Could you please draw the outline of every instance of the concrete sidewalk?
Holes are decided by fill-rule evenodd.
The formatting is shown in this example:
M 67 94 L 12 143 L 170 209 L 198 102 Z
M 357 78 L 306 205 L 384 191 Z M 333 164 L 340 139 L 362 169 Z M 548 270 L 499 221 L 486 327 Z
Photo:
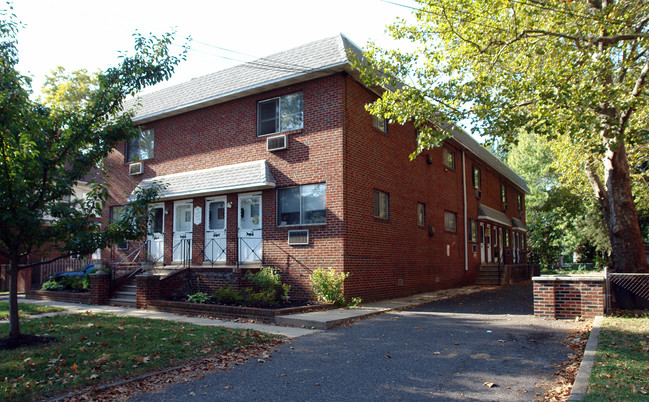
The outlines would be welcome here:
M 144 318 L 159 319 L 190 323 L 198 325 L 213 326 L 221 326 L 231 328 L 246 328 L 268 333 L 281 335 L 290 338 L 295 338 L 311 334 L 332 328 L 346 321 L 374 315 L 389 311 L 413 307 L 433 301 L 494 289 L 497 287 L 475 286 L 470 286 L 462 288 L 438 291 L 396 299 L 364 304 L 351 308 L 344 308 L 281 316 L 275 317 L 278 325 L 236 321 L 232 320 L 191 316 L 114 306 L 96 305 L 88 305 L 50 301 L 42 301 L 26 299 L 23 295 L 19 295 L 19 302 L 61 307 L 66 309 L 66 313 L 81 313 L 85 312 L 114 314 Z M 2 295 L 0 300 L 8 300 L 8 295 Z

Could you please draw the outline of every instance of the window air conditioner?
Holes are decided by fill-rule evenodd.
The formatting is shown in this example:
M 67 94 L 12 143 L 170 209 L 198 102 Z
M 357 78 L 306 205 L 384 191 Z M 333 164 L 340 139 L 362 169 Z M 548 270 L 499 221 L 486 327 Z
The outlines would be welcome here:
M 136 162 L 138 163 L 133 163 L 129 165 L 129 175 L 139 175 L 143 173 L 143 163 L 141 162 Z
M 288 245 L 309 245 L 309 230 L 288 230 Z
M 506 211 L 508 207 L 507 203 L 503 203 L 502 207 L 503 211 Z
M 477 189 L 475 192 L 475 195 L 477 199 L 481 199 L 482 195 L 482 194 L 481 190 Z
M 277 151 L 287 149 L 287 136 L 285 135 L 279 135 L 281 136 L 276 136 L 267 138 L 267 151 L 272 151 L 270 152 Z

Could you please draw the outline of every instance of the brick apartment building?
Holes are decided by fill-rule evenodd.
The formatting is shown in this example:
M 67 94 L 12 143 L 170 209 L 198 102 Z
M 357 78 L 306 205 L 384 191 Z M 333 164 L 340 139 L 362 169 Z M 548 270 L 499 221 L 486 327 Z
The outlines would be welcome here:
M 309 298 L 309 274 L 318 267 L 331 267 L 351 274 L 345 283 L 345 294 L 373 300 L 473 284 L 482 266 L 490 264 L 519 264 L 525 262 L 525 196 L 529 191 L 523 180 L 460 128 L 449 127 L 454 136 L 441 147 L 429 150 L 410 162 L 409 156 L 417 146 L 414 126 L 390 124 L 372 117 L 363 107 L 377 98 L 377 93 L 359 82 L 346 53 L 361 50 L 341 34 L 141 96 L 134 121 L 144 129 L 141 137 L 115 149 L 107 159 L 111 199 L 104 216 L 116 216 L 136 188 L 157 181 L 167 184 L 159 203 L 152 205 L 154 218 L 147 244 L 122 244 L 118 249 L 104 250 L 103 259 L 115 262 L 141 248 L 155 265 L 228 275 L 264 265 L 280 267 L 284 280 L 292 285 L 293 298 Z

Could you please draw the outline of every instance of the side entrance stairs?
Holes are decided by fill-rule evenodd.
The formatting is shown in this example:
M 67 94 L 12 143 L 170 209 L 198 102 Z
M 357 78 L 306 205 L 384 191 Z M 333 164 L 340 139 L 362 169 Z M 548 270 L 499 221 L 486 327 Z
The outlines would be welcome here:
M 113 296 L 113 298 L 109 299 L 109 304 L 115 306 L 129 307 L 136 308 L 136 282 L 135 277 L 128 282 L 123 285 L 120 290 L 116 291 Z
M 498 264 L 488 265 L 484 264 L 480 266 L 480 270 L 477 276 L 475 284 L 478 285 L 501 285 L 502 278 L 500 276 L 504 276 L 499 273 L 499 268 Z

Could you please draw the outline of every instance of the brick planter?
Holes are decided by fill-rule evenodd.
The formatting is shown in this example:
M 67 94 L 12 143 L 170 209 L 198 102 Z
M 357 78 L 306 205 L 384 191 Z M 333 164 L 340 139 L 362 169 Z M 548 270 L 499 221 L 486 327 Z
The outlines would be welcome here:
M 78 292 L 56 291 L 34 290 L 28 290 L 25 292 L 27 300 L 28 299 L 50 301 L 64 302 L 82 304 L 91 304 L 91 296 L 89 292 Z
M 91 304 L 102 305 L 108 304 L 110 298 L 111 278 L 109 273 L 101 271 L 89 275 L 89 282 L 90 302 Z
M 147 303 L 148 310 L 181 314 L 194 314 L 215 317 L 240 318 L 249 318 L 273 323 L 276 316 L 281 315 L 301 313 L 329 309 L 333 305 L 315 305 L 285 308 L 281 309 L 267 309 L 250 307 L 193 303 L 161 300 L 149 300 Z
M 571 319 L 579 317 L 586 319 L 591 319 L 604 313 L 605 281 L 604 277 L 568 276 L 538 276 L 532 278 L 534 285 L 534 316 L 559 319 Z

